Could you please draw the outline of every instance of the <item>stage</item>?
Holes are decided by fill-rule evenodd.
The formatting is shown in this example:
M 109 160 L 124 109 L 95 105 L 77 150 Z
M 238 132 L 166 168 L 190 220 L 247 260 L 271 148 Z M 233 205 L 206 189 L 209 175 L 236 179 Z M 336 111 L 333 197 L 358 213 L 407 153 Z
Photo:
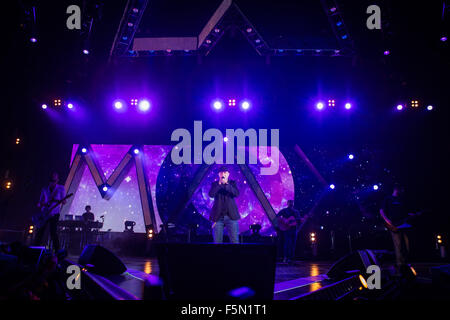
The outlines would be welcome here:
M 274 292 L 273 300 L 335 300 L 327 297 L 311 299 L 313 293 L 317 293 L 321 290 L 335 286 L 339 281 L 331 279 L 326 274 L 332 266 L 334 262 L 316 261 L 296 261 L 290 264 L 277 262 L 276 264 Z M 127 267 L 127 271 L 121 275 L 107 276 L 102 276 L 90 273 L 90 276 L 95 278 L 95 283 L 109 293 L 109 295 L 118 300 L 138 300 L 149 299 L 145 297 L 145 282 L 155 282 L 156 277 L 160 275 L 159 265 L 156 258 L 136 257 L 129 256 L 120 258 Z M 417 280 L 413 286 L 408 286 L 408 290 L 398 291 L 396 298 L 409 300 L 422 299 L 448 299 L 450 296 L 446 295 L 436 291 L 432 284 L 432 277 L 431 268 L 444 265 L 444 263 L 436 263 L 419 262 L 411 264 L 417 273 Z M 78 260 L 78 256 L 69 256 L 67 260 L 71 263 Z

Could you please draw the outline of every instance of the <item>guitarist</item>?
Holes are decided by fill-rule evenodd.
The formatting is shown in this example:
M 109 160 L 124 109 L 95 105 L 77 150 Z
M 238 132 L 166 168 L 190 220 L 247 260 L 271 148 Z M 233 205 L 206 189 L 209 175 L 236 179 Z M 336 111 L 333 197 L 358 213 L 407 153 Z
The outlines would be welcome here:
M 295 252 L 297 232 L 296 233 L 297 225 L 301 220 L 300 212 L 294 208 L 294 200 L 288 200 L 287 204 L 288 204 L 287 208 L 282 209 L 277 215 L 277 218 L 281 219 L 285 221 L 283 231 L 281 228 L 277 229 L 282 248 L 282 258 L 284 263 L 291 263 Z
M 414 214 L 407 212 L 403 199 L 404 189 L 399 184 L 395 184 L 393 188 L 393 193 L 384 200 L 381 208 L 380 213 L 388 229 L 391 234 L 394 246 L 397 267 L 400 272 L 405 268 L 406 264 L 407 255 L 409 252 L 409 240 L 406 232 L 411 226 L 405 223 L 410 216 L 414 216 Z
M 65 198 L 66 194 L 65 189 L 63 185 L 58 184 L 59 180 L 59 175 L 55 172 L 51 173 L 50 182 L 48 186 L 43 188 L 41 192 L 39 203 L 37 205 L 39 209 L 43 211 L 51 207 L 55 203 Z M 47 216 L 45 222 L 37 229 L 34 245 L 38 246 L 42 245 L 42 239 L 46 230 L 47 226 L 49 227 L 50 235 L 53 245 L 55 252 L 59 250 L 59 241 L 57 233 L 57 226 L 60 214 L 60 206 L 58 206 L 47 212 Z M 61 203 L 64 204 L 65 200 Z

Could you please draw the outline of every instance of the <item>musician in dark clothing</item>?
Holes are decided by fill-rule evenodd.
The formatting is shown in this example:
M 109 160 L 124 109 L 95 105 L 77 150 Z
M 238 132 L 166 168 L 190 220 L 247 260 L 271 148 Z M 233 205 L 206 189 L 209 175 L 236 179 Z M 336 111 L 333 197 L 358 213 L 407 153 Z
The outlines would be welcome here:
M 95 220 L 95 216 L 94 215 L 91 211 L 91 206 L 87 205 L 85 208 L 85 210 L 86 212 L 82 214 L 82 217 L 84 222 L 93 221 Z
M 405 206 L 403 198 L 404 189 L 400 185 L 396 184 L 394 186 L 392 195 L 387 197 L 383 202 L 380 213 L 388 228 L 393 240 L 397 266 L 399 270 L 402 270 L 406 265 L 407 254 L 409 253 L 409 240 L 406 232 L 408 225 L 404 223 L 408 217 L 414 215 L 408 213 Z
M 287 226 L 287 230 L 284 231 L 279 229 L 277 230 L 278 232 L 280 243 L 282 250 L 282 256 L 283 262 L 291 263 L 294 257 L 296 244 L 297 230 L 297 224 L 301 221 L 301 217 L 299 211 L 294 208 L 294 200 L 288 200 L 288 207 L 281 210 L 277 215 L 278 218 L 282 218 L 286 221 L 291 221 Z
M 59 201 L 63 199 L 66 195 L 64 186 L 58 184 L 59 178 L 58 173 L 52 173 L 50 178 L 50 182 L 48 186 L 42 189 L 39 202 L 37 206 L 41 210 L 47 214 L 46 221 L 37 229 L 34 245 L 38 246 L 42 245 L 43 236 L 44 236 L 46 227 L 49 226 L 50 235 L 53 245 L 53 249 L 58 252 L 59 248 L 59 241 L 57 233 L 57 225 L 59 220 L 60 212 L 60 205 L 54 207 L 53 209 L 49 210 L 53 206 Z M 65 204 L 64 200 L 61 204 Z
M 227 166 L 222 166 L 219 170 L 219 180 L 212 183 L 209 193 L 210 197 L 214 198 L 214 203 L 210 215 L 210 219 L 213 223 L 213 237 L 215 243 L 223 243 L 223 233 L 224 227 L 226 227 L 230 238 L 230 243 L 239 243 L 239 226 L 238 222 L 240 217 L 234 198 L 239 195 L 239 190 L 237 189 L 236 182 L 228 179 L 229 177 L 229 172 Z

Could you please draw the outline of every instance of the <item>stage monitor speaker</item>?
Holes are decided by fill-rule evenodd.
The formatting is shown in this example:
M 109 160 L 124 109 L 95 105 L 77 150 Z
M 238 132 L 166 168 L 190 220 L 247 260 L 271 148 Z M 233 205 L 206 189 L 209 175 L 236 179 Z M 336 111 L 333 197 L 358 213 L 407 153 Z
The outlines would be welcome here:
M 387 265 L 392 265 L 394 262 L 394 256 L 391 252 L 384 250 L 358 250 L 353 252 L 346 255 L 333 264 L 330 269 L 327 273 L 327 276 L 332 279 L 338 279 L 346 277 L 350 275 L 355 271 L 359 271 L 360 273 L 365 274 L 368 266 L 373 265 L 377 265 L 381 268 Z
M 101 275 L 117 275 L 121 274 L 127 270 L 127 268 L 122 261 L 111 252 L 105 248 L 101 246 L 97 245 L 87 245 L 84 249 L 79 258 L 78 264 L 85 266 L 90 265 L 94 266 L 88 270 Z
M 245 298 L 271 300 L 273 297 L 276 260 L 276 247 L 272 244 L 240 244 L 184 243 L 160 243 L 157 248 L 157 252 L 160 271 L 160 276 L 163 280 L 165 295 L 168 299 L 180 300 L 185 299 L 194 300 L 225 300 L 240 299 L 232 292 L 236 289 L 246 290 L 253 295 Z

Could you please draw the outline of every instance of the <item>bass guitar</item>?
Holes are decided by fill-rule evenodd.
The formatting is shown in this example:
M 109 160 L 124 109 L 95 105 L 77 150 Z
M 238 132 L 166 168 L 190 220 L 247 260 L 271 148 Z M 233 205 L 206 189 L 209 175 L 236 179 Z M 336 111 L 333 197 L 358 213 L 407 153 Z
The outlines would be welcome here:
M 39 228 L 43 226 L 47 220 L 51 217 L 50 214 L 53 210 L 54 209 L 60 205 L 65 201 L 74 195 L 71 193 L 67 195 L 62 199 L 55 202 L 50 202 L 46 204 L 42 207 L 40 211 L 33 215 L 32 220 L 35 227 Z

